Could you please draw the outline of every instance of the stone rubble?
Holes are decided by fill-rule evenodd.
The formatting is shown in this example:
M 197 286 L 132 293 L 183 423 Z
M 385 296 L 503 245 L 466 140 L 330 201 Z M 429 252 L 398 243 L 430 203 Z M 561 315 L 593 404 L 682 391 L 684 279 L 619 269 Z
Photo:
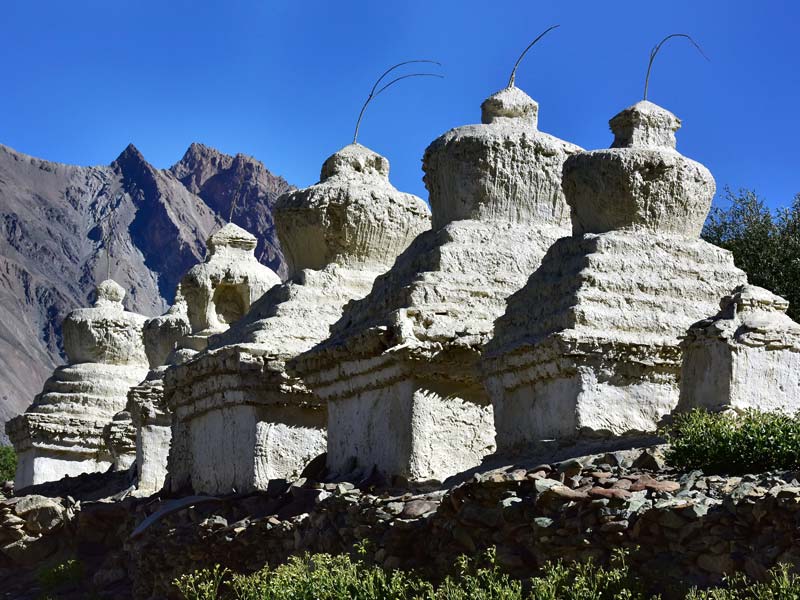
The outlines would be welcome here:
M 26 412 L 7 423 L 6 430 L 19 457 L 14 487 L 19 490 L 35 484 L 58 480 L 67 475 L 106 470 L 116 462 L 121 465 L 125 460 L 115 460 L 104 441 L 104 428 L 125 405 L 128 389 L 143 379 L 148 367 L 142 335 L 145 317 L 125 310 L 123 306 L 124 290 L 111 279 L 98 284 L 96 302 L 92 308 L 77 309 L 68 315 L 62 325 L 64 344 L 69 364 L 57 368 Z
M 385 271 L 416 236 L 430 226 L 429 211 L 421 198 L 397 191 L 389 182 L 389 161 L 363 146 L 354 143 L 333 154 L 323 165 L 319 183 L 305 189 L 292 191 L 281 197 L 275 207 L 275 220 L 283 252 L 291 267 L 291 280 L 268 291 L 238 323 L 211 341 L 208 350 L 166 372 L 165 397 L 174 414 L 172 454 L 170 460 L 170 485 L 173 490 L 190 488 L 199 493 L 219 494 L 265 488 L 271 479 L 297 476 L 308 461 L 325 451 L 326 406 L 300 380 L 285 371 L 286 362 L 328 336 L 328 326 L 339 318 L 344 305 L 367 294 L 376 276 Z
M 433 229 L 420 235 L 385 274 L 377 278 L 368 297 L 349 304 L 328 339 L 290 363 L 289 368 L 303 378 L 328 406 L 328 469 L 341 475 L 377 468 L 388 475 L 401 475 L 412 480 L 443 479 L 476 465 L 494 449 L 493 421 L 490 401 L 476 374 L 476 363 L 509 294 L 521 287 L 554 240 L 569 234 L 569 210 L 561 190 L 562 162 L 580 148 L 537 130 L 538 104 L 513 85 L 493 95 L 482 104 L 482 124 L 455 128 L 435 140 L 424 153 L 423 166 L 432 209 Z
M 572 211 L 573 235 L 555 242 L 524 288 L 509 298 L 505 314 L 495 322 L 495 333 L 482 362 L 486 386 L 494 407 L 498 452 L 508 453 L 554 441 L 564 444 L 587 438 L 610 439 L 653 432 L 678 403 L 682 351 L 679 341 L 691 324 L 715 312 L 720 298 L 747 281 L 744 273 L 734 266 L 731 254 L 698 238 L 716 188 L 708 169 L 676 152 L 675 132 L 681 126 L 678 118 L 662 108 L 644 100 L 616 115 L 609 123 L 615 136 L 611 149 L 578 153 L 565 160 L 562 186 Z

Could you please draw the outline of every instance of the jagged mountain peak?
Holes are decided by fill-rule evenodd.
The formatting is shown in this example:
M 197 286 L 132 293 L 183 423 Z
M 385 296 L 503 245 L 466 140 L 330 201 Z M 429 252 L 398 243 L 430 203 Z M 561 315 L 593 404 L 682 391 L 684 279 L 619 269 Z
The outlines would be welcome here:
M 200 190 L 207 179 L 222 170 L 229 169 L 234 158 L 206 145 L 194 141 L 186 151 L 180 161 L 174 164 L 169 170 L 171 174 L 180 180 L 195 194 Z
M 112 166 L 116 164 L 125 164 L 133 162 L 138 163 L 145 163 L 147 162 L 142 154 L 139 150 L 133 143 L 129 143 L 116 159 L 111 164 Z
M 166 308 L 183 273 L 204 257 L 206 241 L 229 217 L 233 205 L 234 222 L 256 236 L 258 243 L 256 257 L 281 275 L 286 271 L 272 219 L 272 207 L 278 195 L 290 187 L 282 178 L 274 176 L 258 161 L 244 155 L 231 156 L 195 142 L 172 168 L 163 171 L 151 165 L 134 144 L 129 144 L 109 166 L 82 167 L 44 161 L 0 145 L 0 422 L 22 411 L 39 391 L 44 380 L 64 358 L 60 353 L 60 325 L 69 310 L 86 305 L 96 284 L 109 275 L 125 287 L 127 309 L 154 316 Z
M 242 153 L 232 155 L 224 153 L 214 148 L 198 142 L 192 142 L 181 159 L 170 168 L 169 172 L 177 178 L 182 180 L 185 185 L 199 191 L 208 179 L 230 169 L 236 174 L 253 174 L 266 177 L 275 182 L 282 182 L 288 188 L 288 184 L 282 178 L 273 174 L 259 161 L 253 157 Z
M 155 180 L 157 171 L 145 158 L 135 145 L 130 143 L 123 151 L 110 165 L 113 170 L 121 174 L 127 181 L 134 182 L 140 186 L 146 187 L 154 193 L 156 184 Z

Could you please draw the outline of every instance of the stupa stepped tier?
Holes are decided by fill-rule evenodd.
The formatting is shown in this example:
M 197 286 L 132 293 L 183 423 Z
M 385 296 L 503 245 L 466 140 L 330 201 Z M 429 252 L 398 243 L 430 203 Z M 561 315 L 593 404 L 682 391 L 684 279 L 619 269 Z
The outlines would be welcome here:
M 679 119 L 661 107 L 644 100 L 618 114 L 609 122 L 615 137 L 611 149 L 578 153 L 565 161 L 562 185 L 572 212 L 573 236 L 555 242 L 524 288 L 510 298 L 504 315 L 496 321 L 495 334 L 482 363 L 495 412 L 498 450 L 502 452 L 554 440 L 570 443 L 583 439 L 653 432 L 664 415 L 668 414 L 678 402 L 682 353 L 679 341 L 693 323 L 716 313 L 719 299 L 747 280 L 745 274 L 734 266 L 731 254 L 698 238 L 716 188 L 713 178 L 706 168 L 676 152 L 675 133 L 681 125 Z
M 493 321 L 505 310 L 505 297 L 522 287 L 553 241 L 570 233 L 570 215 L 561 188 L 562 162 L 580 148 L 537 130 L 538 104 L 521 90 L 510 85 L 482 103 L 482 123 L 449 130 L 429 146 L 423 158 L 424 180 L 429 191 L 434 227 L 417 238 L 363 300 L 349 304 L 340 320 L 331 329 L 331 337 L 289 365 L 328 405 L 328 471 L 341 475 L 368 474 L 374 467 L 385 475 L 417 480 L 442 479 L 478 464 L 495 446 L 491 403 L 476 373 L 476 363 L 493 330 Z
M 25 413 L 8 422 L 6 429 L 18 455 L 18 465 L 15 480 L 16 489 L 80 474 L 107 470 L 115 462 L 103 439 L 103 429 L 125 405 L 129 388 L 143 379 L 149 369 L 141 333 L 147 317 L 126 311 L 123 306 L 124 290 L 111 279 L 98 284 L 96 291 L 97 299 L 92 308 L 77 309 L 68 315 L 62 324 L 63 338 L 69 364 L 56 369 Z
M 277 274 L 257 260 L 254 253 L 257 243 L 256 237 L 237 225 L 229 223 L 212 235 L 207 242 L 208 251 L 205 261 L 191 268 L 183 277 L 178 287 L 175 303 L 165 314 L 148 321 L 144 328 L 144 342 L 151 369 L 146 378 L 130 389 L 125 413 L 135 438 L 129 441 L 135 449 L 137 472 L 137 494 L 146 495 L 160 490 L 164 486 L 172 434 L 172 414 L 165 402 L 163 387 L 164 374 L 170 365 L 181 364 L 207 347 L 209 338 L 224 331 L 247 312 L 253 303 L 272 287 L 281 283 Z M 113 426 L 120 428 L 125 417 L 118 417 Z
M 744 284 L 720 301 L 720 310 L 715 316 L 694 324 L 682 342 L 683 358 L 679 411 L 700 408 L 713 411 L 742 410 L 781 411 L 792 415 L 800 409 L 800 325 L 785 314 L 789 305 L 788 301 L 760 287 Z
M 328 336 L 330 325 L 340 318 L 344 305 L 369 293 L 376 276 L 386 271 L 417 235 L 430 227 L 429 211 L 421 198 L 397 191 L 389 181 L 389 162 L 364 146 L 352 143 L 325 160 L 319 183 L 307 188 L 290 192 L 281 197 L 274 207 L 277 232 L 292 274 L 289 281 L 270 290 L 228 331 L 212 338 L 208 349 L 182 365 L 167 370 L 165 391 L 170 409 L 174 411 L 172 452 L 169 464 L 169 481 L 173 489 L 193 488 L 197 492 L 216 494 L 265 488 L 271 479 L 297 476 L 309 460 L 326 451 L 326 407 L 299 378 L 286 373 L 286 362 Z

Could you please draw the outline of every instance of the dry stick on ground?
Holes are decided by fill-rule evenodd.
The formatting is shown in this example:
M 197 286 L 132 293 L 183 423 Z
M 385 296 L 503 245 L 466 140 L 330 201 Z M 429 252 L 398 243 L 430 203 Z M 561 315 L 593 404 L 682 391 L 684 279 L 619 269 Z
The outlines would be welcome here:
M 515 87 L 515 80 L 516 72 L 522 60 L 529 50 L 541 39 L 549 32 L 554 29 L 560 27 L 560 25 L 553 25 L 544 31 L 538 36 L 526 47 L 518 58 L 513 68 L 509 79 L 508 88 Z
M 362 107 L 357 120 L 353 140 L 353 144 L 357 143 L 360 124 L 366 109 L 371 100 L 394 84 L 404 79 L 415 77 L 434 77 L 443 78 L 443 75 L 431 73 L 413 73 L 404 75 L 396 78 L 376 91 L 380 83 L 389 73 L 402 66 L 414 63 L 426 63 L 441 66 L 441 63 L 431 60 L 422 59 L 418 60 L 412 60 L 406 61 L 396 64 L 385 71 L 375 82 L 365 102 Z
M 701 47 L 690 35 L 682 33 L 675 33 L 667 36 L 663 39 L 651 50 L 646 76 L 644 88 L 643 100 L 647 100 L 649 81 L 652 67 L 654 60 L 664 43 L 673 38 L 680 37 L 688 39 L 703 57 L 708 61 L 710 61 L 709 57 L 704 52 Z

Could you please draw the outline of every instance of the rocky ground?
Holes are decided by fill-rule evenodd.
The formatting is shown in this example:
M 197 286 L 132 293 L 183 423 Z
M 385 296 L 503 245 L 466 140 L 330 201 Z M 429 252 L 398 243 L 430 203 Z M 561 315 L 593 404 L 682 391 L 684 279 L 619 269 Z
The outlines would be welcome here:
M 115 499 L 89 499 L 88 485 L 72 487 L 82 501 L 71 496 L 50 498 L 41 494 L 10 498 L 0 502 L 1 598 L 35 598 L 42 593 L 42 569 L 69 559 L 78 560 L 83 572 L 81 581 L 65 588 L 59 597 L 78 598 L 92 592 L 103 598 L 175 598 L 171 580 L 182 573 L 219 563 L 241 573 L 278 563 L 297 552 L 353 552 L 357 544 L 367 549 L 366 558 L 389 568 L 413 568 L 435 578 L 449 571 L 460 554 L 473 554 L 494 545 L 501 565 L 516 576 L 528 577 L 548 559 L 607 560 L 617 548 L 630 551 L 629 561 L 661 593 L 684 586 L 717 584 L 725 572 L 741 570 L 758 579 L 780 561 L 800 566 L 797 526 L 800 521 L 800 473 L 788 472 L 728 477 L 676 472 L 664 467 L 659 448 L 603 454 L 532 466 L 511 466 L 478 473 L 455 485 L 408 487 L 398 480 L 389 485 L 376 476 L 360 482 L 321 482 L 309 477 L 292 482 L 275 481 L 266 492 L 220 498 L 203 497 L 134 499 L 123 490 Z M 127 484 L 118 474 L 117 489 Z

